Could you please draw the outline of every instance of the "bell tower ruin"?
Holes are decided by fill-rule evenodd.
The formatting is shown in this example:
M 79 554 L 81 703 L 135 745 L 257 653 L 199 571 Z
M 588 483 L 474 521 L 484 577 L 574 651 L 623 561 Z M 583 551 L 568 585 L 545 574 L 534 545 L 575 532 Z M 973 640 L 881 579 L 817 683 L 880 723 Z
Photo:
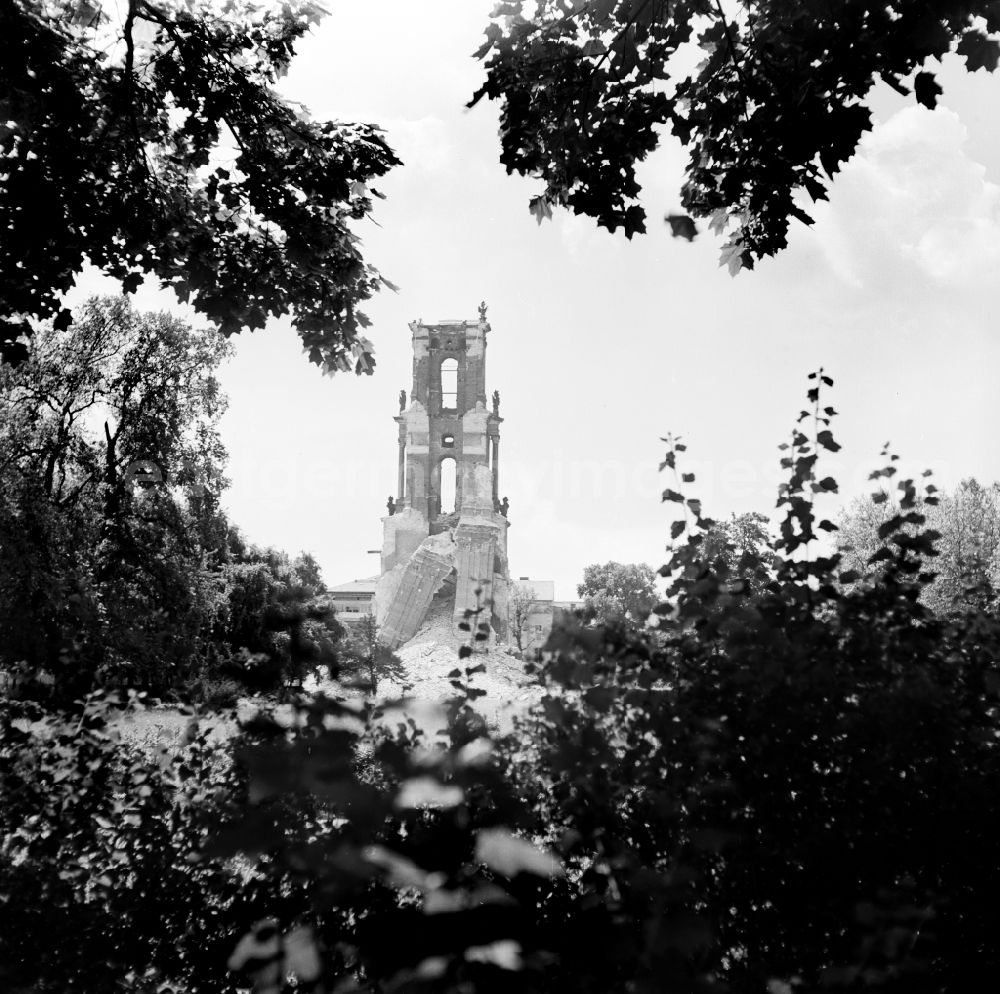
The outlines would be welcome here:
M 376 591 L 376 610 L 383 642 L 393 649 L 415 635 L 434 596 L 446 582 L 454 581 L 454 623 L 462 622 L 466 610 L 488 605 L 480 620 L 490 620 L 494 631 L 505 637 L 508 587 L 506 504 L 499 501 L 499 395 L 495 390 L 488 410 L 486 391 L 486 347 L 489 330 L 485 305 L 481 305 L 479 319 L 426 324 L 419 320 L 410 324 L 413 352 L 413 380 L 410 395 L 399 393 L 397 493 L 383 522 L 381 574 Z

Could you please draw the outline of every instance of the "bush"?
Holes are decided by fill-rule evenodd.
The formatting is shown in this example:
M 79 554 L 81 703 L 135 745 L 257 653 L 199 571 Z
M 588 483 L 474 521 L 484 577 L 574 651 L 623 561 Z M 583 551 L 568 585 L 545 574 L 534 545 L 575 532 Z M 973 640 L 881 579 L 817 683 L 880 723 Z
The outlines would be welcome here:
M 203 679 L 199 685 L 200 700 L 208 709 L 219 710 L 230 709 L 236 706 L 240 698 L 247 695 L 247 688 L 235 680 L 225 679 Z
M 546 693 L 511 737 L 497 742 L 474 707 L 472 648 L 463 646 L 443 729 L 428 735 L 385 705 L 299 697 L 290 726 L 260 714 L 227 749 L 213 751 L 195 729 L 183 757 L 137 757 L 112 741 L 104 713 L 91 701 L 80 717 L 50 716 L 28 730 L 7 719 L 0 726 L 0 893 L 14 926 L 0 935 L 5 980 L 43 992 L 127 988 L 133 973 L 192 992 L 232 990 L 224 960 L 258 991 L 385 990 L 476 994 L 520 988 L 545 994 L 798 994 L 842 990 L 911 994 L 980 989 L 975 981 L 1000 967 L 1000 944 L 987 908 L 1000 881 L 993 852 L 1000 827 L 1000 618 L 977 601 L 937 615 L 921 601 L 936 537 L 922 518 L 935 493 L 904 479 L 879 573 L 863 583 L 814 546 L 819 533 L 836 530 L 817 510 L 818 495 L 835 492 L 836 482 L 819 474 L 819 455 L 837 449 L 817 385 L 783 462 L 789 474 L 778 495 L 785 514 L 776 539 L 755 527 L 751 542 L 703 517 L 700 503 L 674 486 L 664 496 L 683 514 L 671 531 L 674 539 L 656 631 L 621 622 L 594 627 L 572 618 L 554 632 L 536 671 Z M 673 439 L 664 465 L 675 470 L 685 446 Z

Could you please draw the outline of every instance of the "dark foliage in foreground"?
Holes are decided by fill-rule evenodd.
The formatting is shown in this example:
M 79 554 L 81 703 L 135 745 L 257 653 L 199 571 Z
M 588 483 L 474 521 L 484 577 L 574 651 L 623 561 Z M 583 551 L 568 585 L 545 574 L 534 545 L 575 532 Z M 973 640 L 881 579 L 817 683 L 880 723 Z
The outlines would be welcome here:
M 657 628 L 569 626 L 555 634 L 537 671 L 546 693 L 512 737 L 492 742 L 466 691 L 448 704 L 446 730 L 422 733 L 401 711 L 318 698 L 301 702 L 296 723 L 260 715 L 231 744 L 232 767 L 185 759 L 138 762 L 103 736 L 95 703 L 83 717 L 49 718 L 41 728 L 2 724 L 3 840 L 0 894 L 19 931 L 0 936 L 0 958 L 11 984 L 46 992 L 93 989 L 92 977 L 126 990 L 217 992 L 253 980 L 255 991 L 534 991 L 556 994 L 877 990 L 893 994 L 972 990 L 1000 966 L 1000 941 L 983 911 L 1000 883 L 993 851 L 1000 826 L 997 753 L 1000 634 L 994 591 L 937 615 L 921 601 L 936 538 L 921 521 L 935 495 L 904 479 L 879 571 L 865 580 L 842 570 L 838 555 L 815 554 L 817 534 L 835 529 L 816 506 L 837 484 L 819 471 L 821 453 L 837 449 L 817 378 L 783 459 L 789 475 L 778 496 L 785 515 L 778 539 L 716 527 L 675 482 L 664 495 L 683 512 L 664 573 L 670 583 Z M 472 651 L 463 648 L 454 685 L 468 688 Z M 42 956 L 52 934 L 78 956 Z M 142 880 L 159 885 L 153 913 L 146 917 Z M 677 468 L 685 445 L 673 438 L 664 465 Z

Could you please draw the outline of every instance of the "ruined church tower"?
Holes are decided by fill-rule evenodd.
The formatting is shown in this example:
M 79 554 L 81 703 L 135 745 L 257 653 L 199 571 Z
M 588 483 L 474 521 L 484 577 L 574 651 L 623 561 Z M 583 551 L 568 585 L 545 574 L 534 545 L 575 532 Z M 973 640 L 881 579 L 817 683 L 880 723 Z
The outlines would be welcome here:
M 432 324 L 412 322 L 413 382 L 409 398 L 401 391 L 398 424 L 397 494 L 384 520 L 381 575 L 376 592 L 376 609 L 383 643 L 394 648 L 414 636 L 435 594 L 454 585 L 453 619 L 457 625 L 478 602 L 489 606 L 478 620 L 489 620 L 496 632 L 505 636 L 508 585 L 506 505 L 499 501 L 499 395 L 495 391 L 487 407 L 486 348 L 490 327 L 482 305 L 478 321 L 449 321 Z

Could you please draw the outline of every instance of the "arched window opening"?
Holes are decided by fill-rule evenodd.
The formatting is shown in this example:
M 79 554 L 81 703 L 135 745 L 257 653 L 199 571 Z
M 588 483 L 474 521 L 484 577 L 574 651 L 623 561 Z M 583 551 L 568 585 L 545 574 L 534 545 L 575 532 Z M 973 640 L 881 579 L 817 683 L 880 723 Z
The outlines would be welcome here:
M 454 448 L 455 442 L 454 435 L 450 434 L 445 434 L 442 439 L 442 447 L 450 448 Z
M 457 479 L 457 464 L 455 458 L 447 457 L 440 462 L 440 488 L 441 514 L 452 514 L 456 509 Z
M 442 410 L 457 410 L 458 365 L 457 360 L 449 357 L 442 362 L 440 370 L 441 376 Z

